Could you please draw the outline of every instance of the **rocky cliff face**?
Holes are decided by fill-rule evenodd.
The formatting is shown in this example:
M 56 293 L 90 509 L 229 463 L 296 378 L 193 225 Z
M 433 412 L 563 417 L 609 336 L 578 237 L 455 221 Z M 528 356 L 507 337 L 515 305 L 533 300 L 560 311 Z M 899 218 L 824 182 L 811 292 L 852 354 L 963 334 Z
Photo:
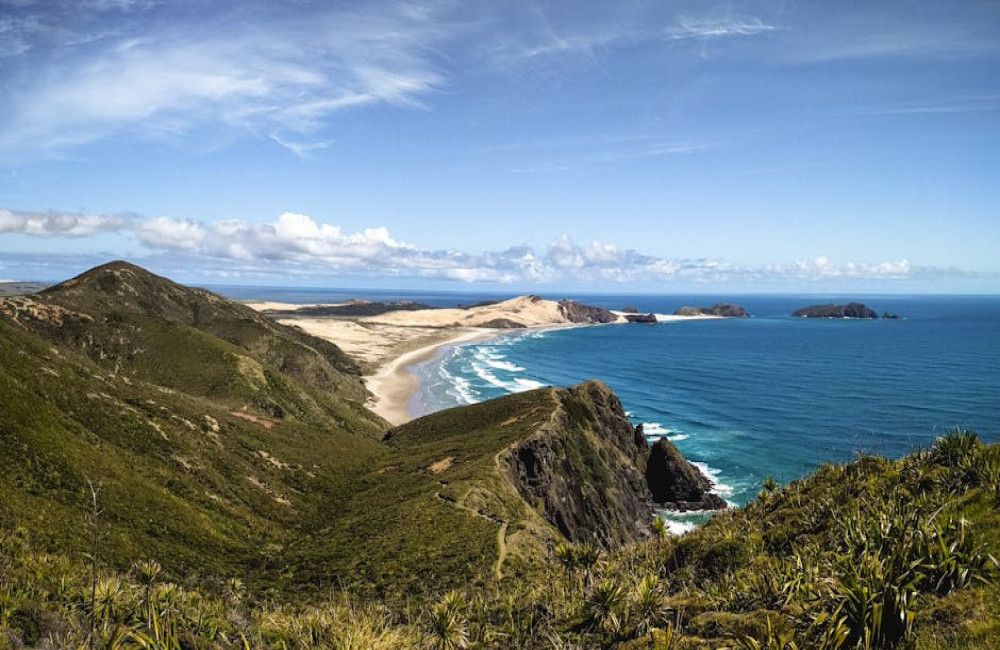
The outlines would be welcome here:
M 685 460 L 678 449 L 665 438 L 661 438 L 652 446 L 646 466 L 645 478 L 653 500 L 662 507 L 679 511 L 696 510 L 713 510 L 727 508 L 726 503 L 718 496 L 709 492 L 712 486 L 709 480 L 701 471 Z
M 607 309 L 585 305 L 569 300 L 563 300 L 558 302 L 560 310 L 569 322 L 578 323 L 611 323 L 619 321 L 619 317 Z
M 862 303 L 853 302 L 845 305 L 833 305 L 835 304 L 809 306 L 795 311 L 791 316 L 810 318 L 842 318 L 865 319 L 874 319 L 878 318 L 878 314 Z
M 604 385 L 598 382 L 588 382 L 574 388 L 558 391 L 559 407 L 549 424 L 532 437 L 514 446 L 507 458 L 510 477 L 523 498 L 572 542 L 590 542 L 608 550 L 648 536 L 654 509 L 641 467 L 649 450 L 645 438 L 629 422 L 617 397 Z

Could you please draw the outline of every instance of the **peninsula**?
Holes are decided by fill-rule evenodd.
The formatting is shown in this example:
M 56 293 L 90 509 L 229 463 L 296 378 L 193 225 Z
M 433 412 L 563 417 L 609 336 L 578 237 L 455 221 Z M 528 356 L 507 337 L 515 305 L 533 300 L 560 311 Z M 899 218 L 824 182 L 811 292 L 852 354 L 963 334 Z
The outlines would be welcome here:
M 618 312 L 569 300 L 552 300 L 533 295 L 525 295 L 506 300 L 453 308 L 436 308 L 414 303 L 375 303 L 362 301 L 325 305 L 300 305 L 270 302 L 246 302 L 248 306 L 272 317 L 282 324 L 299 328 L 307 333 L 335 344 L 356 362 L 362 370 L 366 387 L 373 395 L 367 406 L 392 424 L 402 424 L 414 418 L 407 405 L 419 387 L 417 379 L 407 368 L 433 358 L 441 347 L 489 339 L 506 331 L 527 328 L 552 328 L 603 324 L 652 323 L 715 317 L 704 313 L 667 315 Z

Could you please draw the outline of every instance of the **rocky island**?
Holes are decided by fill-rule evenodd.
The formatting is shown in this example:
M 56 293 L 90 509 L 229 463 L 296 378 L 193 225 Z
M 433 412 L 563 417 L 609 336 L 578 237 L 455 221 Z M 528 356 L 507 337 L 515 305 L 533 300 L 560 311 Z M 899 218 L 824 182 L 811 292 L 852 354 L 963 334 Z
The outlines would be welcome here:
M 748 317 L 748 313 L 742 306 L 726 303 L 720 303 L 709 307 L 703 307 L 683 306 L 675 311 L 673 315 L 680 316 L 712 316 L 724 318 L 744 318 Z
M 850 319 L 878 319 L 878 314 L 862 303 L 852 302 L 845 305 L 825 304 L 827 305 L 815 305 L 799 309 L 793 312 L 792 316 L 806 318 L 827 318 Z

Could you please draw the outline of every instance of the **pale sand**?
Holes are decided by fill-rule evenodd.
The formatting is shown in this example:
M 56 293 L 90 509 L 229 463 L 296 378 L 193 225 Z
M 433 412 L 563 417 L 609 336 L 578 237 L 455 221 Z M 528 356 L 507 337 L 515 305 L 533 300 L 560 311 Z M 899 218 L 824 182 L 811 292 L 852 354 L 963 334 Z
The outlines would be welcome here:
M 303 308 L 312 307 L 341 306 L 349 303 L 323 303 L 309 304 L 289 303 L 272 301 L 252 300 L 247 301 L 240 301 L 246 306 L 258 311 L 296 311 Z
M 504 331 L 482 326 L 500 318 L 530 328 L 545 328 L 573 326 L 562 313 L 557 302 L 524 296 L 492 305 L 466 309 L 440 309 L 390 312 L 382 315 L 363 318 L 323 318 L 290 316 L 279 320 L 282 324 L 299 327 L 310 334 L 334 343 L 361 365 L 366 385 L 374 397 L 367 406 L 394 426 L 413 419 L 407 404 L 419 387 L 419 381 L 407 368 L 433 357 L 441 346 L 489 339 Z M 247 305 L 260 310 L 292 311 L 305 305 L 258 301 Z M 715 316 L 678 316 L 657 314 L 657 321 L 664 322 L 719 318 Z M 626 322 L 624 316 L 618 313 L 621 323 Z
M 393 425 L 403 424 L 413 419 L 413 414 L 409 411 L 408 403 L 419 387 L 419 381 L 407 368 L 416 364 L 433 358 L 441 346 L 488 339 L 498 334 L 498 330 L 482 329 L 451 331 L 452 336 L 448 340 L 439 342 L 404 353 L 380 367 L 377 372 L 365 379 L 366 386 L 374 397 L 366 406 Z
M 562 313 L 558 302 L 529 296 L 523 296 L 495 304 L 467 309 L 440 309 L 393 312 L 361 319 L 361 322 L 409 326 L 438 327 L 480 327 L 492 321 L 503 319 L 526 327 L 565 324 L 570 323 Z M 624 317 L 620 317 L 620 322 L 625 322 Z

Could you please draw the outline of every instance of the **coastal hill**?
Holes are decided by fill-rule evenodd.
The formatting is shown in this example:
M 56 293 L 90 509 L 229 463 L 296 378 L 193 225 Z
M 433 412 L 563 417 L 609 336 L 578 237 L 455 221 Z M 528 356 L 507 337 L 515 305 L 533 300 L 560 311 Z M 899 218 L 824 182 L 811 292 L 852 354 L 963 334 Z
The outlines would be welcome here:
M 362 405 L 367 396 L 356 367 L 337 347 L 204 290 L 187 288 L 126 263 L 115 262 L 92 270 L 34 296 L 0 299 L 0 354 L 5 372 L 0 380 L 1 521 L 26 525 L 55 549 L 83 552 L 90 480 L 97 487 L 107 516 L 102 561 L 124 569 L 141 553 L 154 554 L 171 576 L 205 572 L 239 576 L 293 592 L 333 574 L 377 588 L 413 583 L 430 572 L 456 584 L 490 574 L 494 565 L 548 562 L 558 541 L 587 542 L 609 550 L 650 535 L 653 501 L 641 470 L 650 449 L 626 418 L 616 397 L 598 382 L 571 389 L 543 389 L 481 405 L 439 413 L 392 430 Z M 536 311 L 553 307 L 527 298 Z
M 784 487 L 765 479 L 759 497 L 744 508 L 723 510 L 695 532 L 671 539 L 651 516 L 659 503 L 705 505 L 707 481 L 664 440 L 650 448 L 608 387 L 594 380 L 572 388 L 544 388 L 426 416 L 394 429 L 365 409 L 361 379 L 333 345 L 258 319 L 262 317 L 205 291 L 184 288 L 131 265 L 116 263 L 93 270 L 38 296 L 0 299 L 0 645 L 15 647 L 388 648 L 464 647 L 495 648 L 607 647 L 628 650 L 656 647 L 996 648 L 1000 632 L 1000 449 L 959 431 L 900 461 L 865 455 L 846 465 L 828 465 Z
M 568 300 L 557 301 L 544 299 L 529 294 L 504 301 L 466 308 L 422 310 L 386 313 L 362 320 L 370 323 L 424 327 L 488 327 L 511 328 L 550 325 L 625 322 L 623 318 L 606 309 L 587 306 Z

